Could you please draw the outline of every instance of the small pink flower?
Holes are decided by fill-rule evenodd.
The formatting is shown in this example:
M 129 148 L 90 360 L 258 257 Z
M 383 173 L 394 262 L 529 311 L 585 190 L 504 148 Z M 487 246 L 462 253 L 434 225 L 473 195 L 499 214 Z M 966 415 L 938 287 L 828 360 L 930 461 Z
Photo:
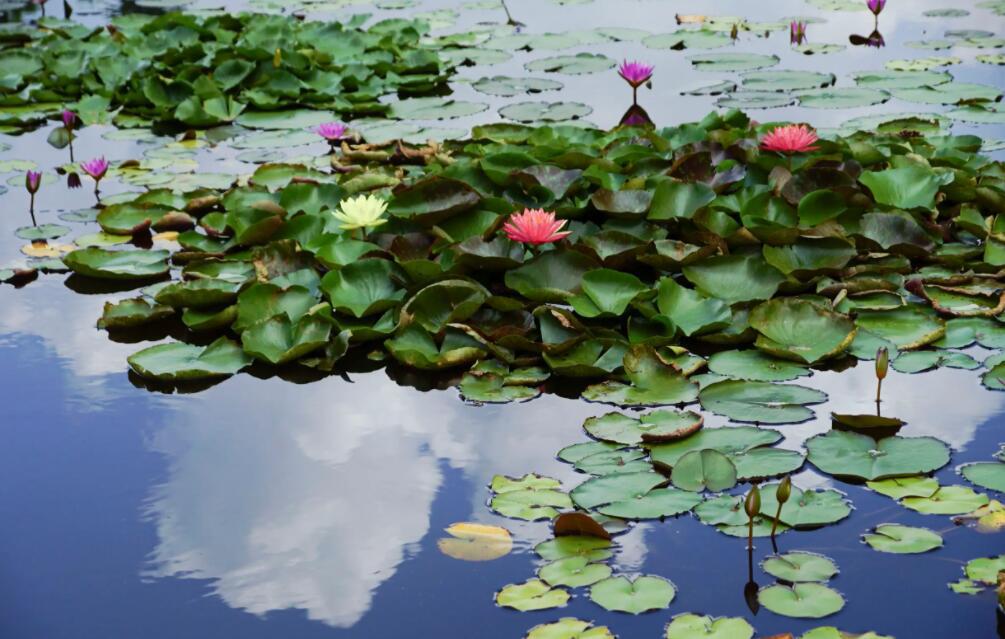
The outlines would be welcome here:
M 348 128 L 345 124 L 334 122 L 322 123 L 314 129 L 314 132 L 331 143 L 338 141 L 344 138 Z
M 654 70 L 653 66 L 641 62 L 624 60 L 619 69 L 619 75 L 634 88 L 637 88 L 651 79 Z
M 68 130 L 72 130 L 74 129 L 77 118 L 76 114 L 70 110 L 64 110 L 62 113 L 62 120 L 66 129 Z
M 81 163 L 80 168 L 97 182 L 101 180 L 105 175 L 109 167 L 109 163 L 104 157 L 100 157 Z
M 571 231 L 559 232 L 566 224 L 566 220 L 556 220 L 555 212 L 547 212 L 542 209 L 526 209 L 522 212 L 513 214 L 503 226 L 503 230 L 511 240 L 536 245 L 558 241 L 570 235 Z
M 798 125 L 792 124 L 775 128 L 762 139 L 761 149 L 767 151 L 774 151 L 787 154 L 814 151 L 819 148 L 813 144 L 818 140 L 816 133 L 805 125 Z
M 886 4 L 886 0 L 866 0 L 867 6 L 872 13 L 877 16 L 882 12 Z
M 41 183 L 41 172 L 27 171 L 25 181 L 26 188 L 31 195 L 34 195 L 39 190 Z
M 790 41 L 792 45 L 802 45 L 806 40 L 806 30 L 807 26 L 806 22 L 800 21 L 792 21 L 790 24 Z

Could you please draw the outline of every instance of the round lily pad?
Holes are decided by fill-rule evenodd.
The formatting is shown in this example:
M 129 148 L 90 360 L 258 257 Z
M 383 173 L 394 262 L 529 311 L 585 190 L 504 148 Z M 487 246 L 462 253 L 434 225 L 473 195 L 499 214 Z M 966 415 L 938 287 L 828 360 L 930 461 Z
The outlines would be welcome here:
M 538 571 L 538 576 L 551 586 L 560 586 L 575 587 L 588 586 L 611 576 L 612 570 L 610 566 L 600 563 L 591 563 L 586 557 L 576 556 L 557 560 L 541 567 Z
M 68 253 L 64 258 L 65 264 L 76 273 L 93 278 L 120 280 L 139 280 L 155 278 L 166 275 L 170 269 L 167 260 L 169 252 L 165 250 L 136 250 L 112 251 L 99 248 L 85 248 Z
M 561 607 L 565 606 L 571 596 L 566 590 L 559 588 L 552 588 L 539 579 L 532 579 L 520 584 L 509 584 L 496 593 L 495 598 L 497 606 L 512 608 L 523 612 Z
M 818 89 L 797 94 L 800 106 L 812 108 L 834 109 L 863 107 L 883 103 L 889 99 L 889 95 L 884 91 L 876 89 L 859 87 L 834 88 Z
M 827 87 L 835 82 L 834 74 L 807 71 L 785 70 L 773 70 L 771 71 L 756 71 L 743 74 L 741 78 L 745 89 L 760 91 L 782 91 L 805 90 Z
M 525 64 L 525 70 L 533 72 L 558 73 L 572 75 L 589 74 L 608 70 L 616 66 L 616 62 L 610 58 L 601 54 L 581 53 L 576 55 L 567 55 L 550 57 L 531 61 Z
M 607 626 L 596 626 L 589 622 L 570 617 L 566 617 L 554 622 L 533 626 L 524 639 L 616 639 Z
M 587 418 L 583 428 L 592 436 L 603 441 L 632 445 L 647 442 L 669 441 L 684 437 L 700 428 L 703 421 L 700 415 L 689 411 L 659 410 L 636 419 L 620 413 L 609 413 L 603 416 Z
M 766 301 L 753 309 L 749 317 L 750 326 L 760 333 L 755 345 L 760 349 L 774 355 L 812 364 L 839 354 L 849 347 L 855 336 L 856 330 L 854 323 L 846 316 L 823 307 L 810 301 L 796 298 L 783 298 Z
M 881 524 L 875 528 L 874 532 L 863 535 L 863 540 L 874 549 L 883 552 L 899 554 L 915 554 L 927 552 L 941 547 L 943 543 L 942 537 L 937 533 L 925 528 L 907 526 L 895 524 Z
M 41 224 L 43 225 L 20 227 L 15 232 L 16 236 L 22 239 L 30 241 L 53 240 L 63 236 L 70 231 L 69 227 L 57 224 Z
M 576 487 L 570 494 L 577 506 L 586 509 L 596 508 L 601 514 L 628 519 L 646 519 L 672 516 L 686 512 L 702 501 L 699 495 L 691 492 L 660 487 L 668 482 L 662 475 L 652 472 L 635 473 L 613 474 L 592 478 Z
M 765 572 L 781 580 L 795 583 L 804 582 L 826 582 L 838 573 L 838 567 L 831 559 L 819 554 L 801 551 L 795 551 L 779 555 L 773 555 L 766 558 L 761 565 Z
M 526 93 L 536 94 L 546 91 L 558 90 L 563 87 L 562 83 L 550 79 L 534 78 L 524 78 L 504 76 L 485 77 L 472 84 L 473 88 L 485 94 L 504 97 L 512 97 Z
M 632 579 L 622 576 L 608 578 L 593 585 L 590 589 L 590 599 L 607 610 L 635 614 L 666 608 L 675 596 L 676 592 L 672 583 L 662 577 L 643 575 Z
M 989 498 L 985 495 L 977 493 L 967 486 L 942 486 L 932 495 L 925 497 L 904 497 L 900 503 L 906 507 L 924 514 L 955 515 L 970 513 L 985 505 L 989 502 Z
M 597 537 L 579 536 L 561 536 L 538 544 L 533 550 L 545 560 L 552 561 L 573 557 L 582 557 L 592 562 L 603 561 L 612 555 L 611 547 L 613 543 L 608 539 L 602 539 Z
M 780 359 L 754 349 L 723 351 L 712 355 L 708 361 L 708 367 L 711 372 L 733 378 L 754 381 L 772 382 L 781 381 L 790 381 L 800 377 L 810 375 L 811 371 L 803 364 Z
M 558 122 L 577 119 L 585 117 L 592 113 L 593 109 L 585 104 L 569 102 L 523 102 L 508 105 L 500 109 L 499 113 L 503 118 L 521 122 L 540 122 L 545 121 Z
M 689 491 L 700 492 L 706 490 L 716 492 L 729 489 L 737 484 L 737 471 L 735 466 L 729 458 L 721 452 L 710 449 L 690 451 L 682 456 L 673 467 L 671 478 L 672 483 L 677 487 Z
M 734 380 L 728 380 L 709 385 L 699 393 L 699 400 L 705 409 L 741 422 L 756 422 L 770 424 L 797 423 L 813 418 L 813 411 L 805 406 L 825 402 L 828 397 L 820 391 L 796 385 Z
M 914 475 L 933 471 L 948 463 L 950 456 L 948 447 L 937 439 L 930 437 L 888 437 L 878 441 L 866 435 L 843 431 L 832 431 L 815 436 L 806 441 L 808 460 L 823 472 L 837 476 L 871 480 Z
M 778 614 L 790 617 L 803 618 L 822 618 L 840 611 L 844 606 L 844 598 L 835 590 L 827 586 L 816 583 L 798 583 L 791 586 L 775 585 L 762 588 L 758 593 L 758 601 L 767 609 Z
M 236 373 L 251 363 L 251 359 L 238 344 L 226 338 L 222 337 L 209 345 L 204 347 L 176 342 L 156 345 L 134 353 L 127 360 L 131 368 L 141 377 L 164 381 L 191 381 L 227 377 Z
M 691 56 L 689 59 L 696 70 L 704 71 L 723 72 L 749 71 L 776 65 L 780 60 L 777 56 L 773 55 L 750 53 L 738 53 L 714 53 Z
M 1005 493 L 1005 462 L 1000 461 L 996 462 L 979 462 L 965 465 L 960 468 L 960 471 L 967 480 L 984 488 L 1000 492 Z
M 701 616 L 689 613 L 674 615 L 666 629 L 666 639 L 751 639 L 754 635 L 754 629 L 743 617 L 725 617 L 713 618 L 709 616 Z

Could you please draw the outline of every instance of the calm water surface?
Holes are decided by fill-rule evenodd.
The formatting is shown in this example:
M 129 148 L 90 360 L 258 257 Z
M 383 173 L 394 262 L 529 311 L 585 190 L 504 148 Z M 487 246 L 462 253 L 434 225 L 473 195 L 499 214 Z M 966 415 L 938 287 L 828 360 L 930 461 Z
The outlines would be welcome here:
M 584 478 L 553 457 L 560 448 L 586 439 L 580 424 L 610 408 L 549 394 L 526 404 L 469 406 L 443 381 L 392 370 L 360 371 L 313 381 L 291 371 L 243 374 L 196 394 L 163 394 L 144 389 L 127 375 L 125 357 L 147 344 L 114 342 L 94 327 L 104 302 L 130 293 L 99 291 L 65 275 L 48 275 L 22 289 L 0 285 L 0 598 L 0 637 L 7 639 L 110 639 L 141 637 L 287 638 L 522 637 L 530 627 L 569 615 L 598 621 L 625 639 L 662 637 L 668 619 L 683 612 L 746 617 L 762 636 L 832 624 L 856 633 L 871 629 L 903 639 L 996 637 L 993 593 L 955 595 L 947 587 L 968 559 L 1003 552 L 1002 537 L 952 525 L 949 517 L 920 515 L 866 489 L 805 470 L 794 479 L 800 487 L 832 487 L 847 493 L 856 510 L 838 525 L 779 536 L 780 549 L 820 552 L 836 560 L 842 572 L 830 583 L 848 598 L 842 612 L 816 623 L 748 610 L 743 594 L 749 571 L 744 541 L 720 534 L 690 516 L 638 525 L 617 540 L 616 571 L 656 574 L 673 580 L 679 593 L 668 610 L 637 617 L 608 613 L 578 593 L 564 609 L 523 614 L 494 607 L 493 594 L 502 586 L 532 577 L 540 562 L 531 547 L 552 536 L 546 523 L 522 523 L 493 515 L 486 506 L 490 477 L 535 472 L 559 478 L 569 490 Z M 884 412 L 909 421 L 901 435 L 933 435 L 953 447 L 953 462 L 937 474 L 943 484 L 960 483 L 956 465 L 987 460 L 1005 439 L 1005 395 L 983 389 L 975 372 L 945 369 L 915 376 L 892 373 L 884 387 Z M 880 51 L 853 49 L 826 58 L 790 53 L 784 35 L 742 40 L 742 50 L 779 53 L 783 68 L 825 69 L 836 73 L 881 67 L 886 60 L 922 55 L 902 42 L 940 36 L 948 26 L 1005 31 L 1000 18 L 964 2 L 972 16 L 954 20 L 920 18 L 921 11 L 953 3 L 891 1 L 882 22 L 889 47 Z M 510 7 L 531 33 L 573 30 L 602 25 L 672 31 L 674 14 L 708 11 L 706 3 L 601 1 L 568 7 L 513 0 Z M 680 52 L 648 50 L 636 43 L 587 47 L 614 57 L 643 57 L 658 63 L 658 80 L 642 101 L 662 125 L 698 118 L 710 109 L 710 98 L 681 98 L 680 88 L 719 77 L 692 71 Z M 802 382 L 831 396 L 808 423 L 779 426 L 790 449 L 830 427 L 828 412 L 869 412 L 874 382 L 871 364 L 839 372 L 820 372 Z M 470 564 L 443 555 L 436 547 L 445 527 L 461 520 L 506 526 L 517 541 L 514 552 L 496 561 Z M 889 521 L 942 531 L 946 546 L 923 556 L 876 553 L 860 542 L 861 533 Z M 838 43 L 872 25 L 869 14 L 822 12 L 800 1 L 758 4 L 763 20 L 795 15 L 826 15 L 829 23 L 811 25 L 811 38 Z M 567 88 L 553 97 L 592 105 L 591 121 L 609 127 L 626 107 L 610 76 L 561 77 Z M 11 190 L 0 196 L 0 266 L 20 259 L 14 229 L 28 222 L 20 173 L 0 175 Z M 920 109 L 895 101 L 877 108 L 831 112 L 790 107 L 756 114 L 758 119 L 804 119 L 825 127 L 865 113 Z M 46 170 L 67 160 L 37 133 L 0 139 L 11 147 L 0 159 L 32 159 Z M 94 204 L 89 189 L 71 191 L 54 182 L 40 192 L 40 222 Z M 122 159 L 140 156 L 149 145 L 103 140 L 108 127 L 88 127 L 76 144 L 79 153 Z M 951 69 L 957 78 L 1002 86 L 1001 67 L 974 64 L 966 49 L 967 63 Z M 247 172 L 231 150 L 202 150 L 197 159 L 206 170 Z M 523 61 L 551 54 L 518 52 L 512 61 L 489 69 L 466 69 L 465 76 L 520 74 Z M 79 3 L 78 18 L 99 23 L 119 5 Z M 773 581 L 755 565 L 772 550 L 762 539 L 753 553 L 753 576 L 762 586 Z M 714 2 L 716 15 L 750 15 L 748 2 Z M 499 17 L 498 11 L 461 11 L 457 27 Z M 997 127 L 957 127 L 955 131 L 1002 137 Z M 494 109 L 450 127 L 494 120 Z M 483 101 L 486 97 L 459 83 L 458 96 Z M 360 3 L 334 11 L 340 15 L 374 8 Z M 420 9 L 456 7 L 461 3 L 427 2 Z M 319 155 L 323 144 L 290 152 Z M 108 194 L 130 187 L 109 182 Z M 74 234 L 97 230 L 89 225 L 75 227 Z M 708 425 L 726 423 L 709 414 Z

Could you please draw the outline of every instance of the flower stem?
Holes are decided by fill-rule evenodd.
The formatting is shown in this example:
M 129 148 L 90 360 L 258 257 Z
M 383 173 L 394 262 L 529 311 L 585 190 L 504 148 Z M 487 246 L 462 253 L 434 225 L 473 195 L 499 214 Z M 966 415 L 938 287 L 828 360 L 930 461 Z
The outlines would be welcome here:
M 35 195 L 36 194 L 32 193 L 30 195 L 30 210 L 29 210 L 33 226 L 37 226 L 35 215 L 34 213 Z
M 772 523 L 771 533 L 770 534 L 773 541 L 774 539 L 778 523 L 783 505 L 780 501 L 777 508 L 775 517 Z
M 753 550 L 753 534 L 754 518 L 749 516 L 748 523 L 748 550 Z
M 637 100 L 637 91 L 638 87 L 633 85 L 632 90 L 633 88 L 633 106 L 637 106 L 638 105 Z
M 877 404 L 881 402 L 882 379 L 877 379 L 877 383 L 876 402 Z

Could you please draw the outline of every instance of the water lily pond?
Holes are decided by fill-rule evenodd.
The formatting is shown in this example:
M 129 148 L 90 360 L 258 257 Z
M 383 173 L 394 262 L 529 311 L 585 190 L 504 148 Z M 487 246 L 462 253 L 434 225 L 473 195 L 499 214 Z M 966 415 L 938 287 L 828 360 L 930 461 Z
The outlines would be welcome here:
M 781 0 L 761 3 L 636 0 L 177 0 L 0 2 L 0 470 L 0 635 L 6 638 L 233 637 L 624 639 L 935 639 L 1005 637 L 1005 4 L 1000 0 Z

